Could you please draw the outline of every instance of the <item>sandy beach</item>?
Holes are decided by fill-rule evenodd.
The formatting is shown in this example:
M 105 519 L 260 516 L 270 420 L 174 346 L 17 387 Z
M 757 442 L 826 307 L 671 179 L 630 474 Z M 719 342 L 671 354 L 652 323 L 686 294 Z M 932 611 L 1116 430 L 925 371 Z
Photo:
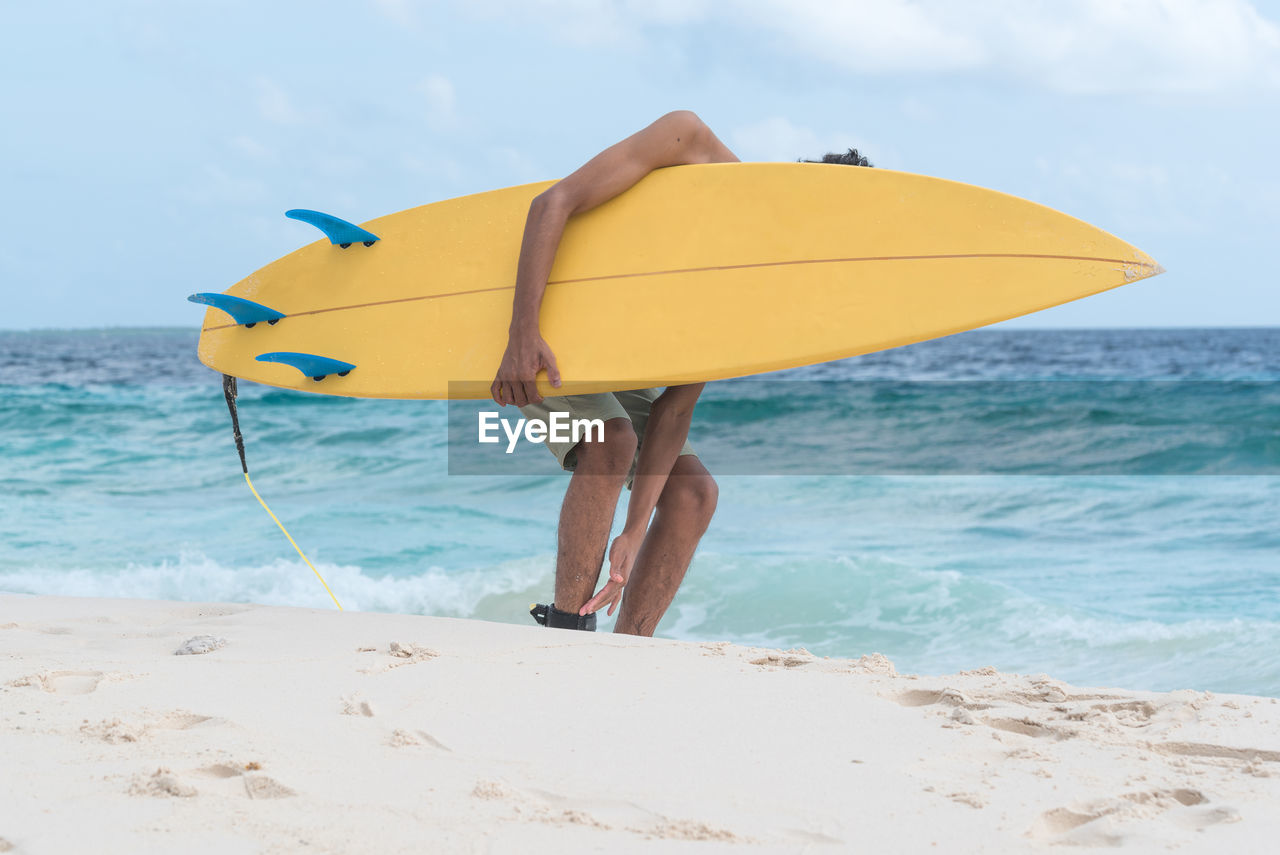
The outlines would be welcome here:
M 873 652 L 854 661 L 720 643 L 673 642 L 418 616 L 259 606 L 0 594 L 0 851 L 134 853 L 710 851 L 823 852 L 1028 851 L 1057 845 L 1122 846 L 1138 851 L 1272 852 L 1280 840 L 1280 701 L 1193 691 L 1157 693 L 1066 685 L 1045 675 L 1014 675 L 986 667 L 940 676 L 898 674 L 890 660 Z

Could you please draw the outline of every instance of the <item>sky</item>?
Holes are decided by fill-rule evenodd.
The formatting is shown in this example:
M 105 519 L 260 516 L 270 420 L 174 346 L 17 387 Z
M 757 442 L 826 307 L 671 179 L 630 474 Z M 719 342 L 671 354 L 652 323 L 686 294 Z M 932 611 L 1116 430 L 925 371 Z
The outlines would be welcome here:
M 857 146 L 878 166 L 964 181 L 1034 200 L 1095 224 L 1152 254 L 1167 274 L 1007 323 L 1026 327 L 1280 326 L 1280 290 L 1272 254 L 1280 226 L 1280 0 L 822 0 L 368 0 L 348 3 L 221 0 L 6 3 L 0 39 L 0 75 L 8 83 L 0 113 L 0 284 L 7 303 L 0 324 L 5 329 L 199 325 L 204 310 L 184 300 L 195 291 L 218 291 L 315 238 L 309 227 L 282 216 L 293 206 L 323 210 L 356 222 L 440 199 L 566 175 L 592 155 L 673 109 L 692 109 L 744 160 L 792 160 Z

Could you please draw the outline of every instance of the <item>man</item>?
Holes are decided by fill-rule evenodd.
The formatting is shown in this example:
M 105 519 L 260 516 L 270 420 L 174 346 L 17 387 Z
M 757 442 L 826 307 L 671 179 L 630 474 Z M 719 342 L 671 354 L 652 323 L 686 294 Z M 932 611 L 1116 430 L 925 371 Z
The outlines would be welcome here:
M 561 386 L 555 356 L 539 330 L 539 311 L 554 257 L 568 219 L 618 196 L 656 168 L 679 165 L 739 160 L 693 112 L 675 111 L 606 150 L 532 200 L 519 259 L 508 345 L 490 391 L 498 405 L 516 404 L 529 419 L 545 419 L 551 411 L 564 411 L 572 418 L 602 419 L 604 426 L 603 441 L 547 444 L 564 468 L 573 472 L 560 515 L 554 601 L 533 610 L 534 617 L 549 627 L 595 630 L 595 611 L 607 605 L 610 616 L 622 600 L 615 632 L 651 636 L 682 582 L 694 552 L 714 513 L 719 489 L 686 440 L 690 418 L 702 384 L 612 393 L 542 398 L 535 385 L 538 372 L 545 370 L 553 387 Z M 610 549 L 610 580 L 593 598 L 618 500 L 634 464 L 636 472 L 625 527 Z M 824 162 L 858 162 L 855 151 L 850 156 L 828 155 Z

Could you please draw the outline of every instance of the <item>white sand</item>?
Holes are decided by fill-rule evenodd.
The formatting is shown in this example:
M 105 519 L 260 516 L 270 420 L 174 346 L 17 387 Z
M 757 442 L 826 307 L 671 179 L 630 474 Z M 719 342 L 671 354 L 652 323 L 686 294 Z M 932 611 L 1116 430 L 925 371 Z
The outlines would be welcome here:
M 900 675 L 878 654 L 853 661 L 719 644 L 684 643 L 425 617 L 222 604 L 0 595 L 0 853 L 544 852 L 1024 852 L 1059 844 L 1125 846 L 1133 851 L 1280 852 L 1280 703 L 1272 699 L 1188 691 L 1157 693 L 1073 687 L 1046 677 L 1003 674 L 987 668 L 940 677 Z

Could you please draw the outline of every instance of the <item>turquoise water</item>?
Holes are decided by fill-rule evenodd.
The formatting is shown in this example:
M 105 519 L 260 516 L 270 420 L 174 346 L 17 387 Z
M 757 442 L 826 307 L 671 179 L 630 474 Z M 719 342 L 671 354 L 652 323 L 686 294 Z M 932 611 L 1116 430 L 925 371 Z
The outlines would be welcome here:
M 820 655 L 853 656 L 880 650 L 905 671 L 936 673 L 989 665 L 1089 684 L 1158 689 L 1193 688 L 1280 696 L 1280 474 L 1280 330 L 979 331 L 796 372 L 768 385 L 714 384 L 699 406 L 693 438 L 709 468 L 722 474 L 719 511 L 659 635 L 811 649 Z M 218 377 L 194 360 L 196 332 L 188 330 L 0 332 L 0 591 L 333 607 L 326 594 L 253 498 L 242 480 Z M 439 614 L 528 624 L 527 604 L 551 594 L 557 512 L 566 481 L 540 448 L 511 475 L 449 475 L 448 410 L 443 403 L 335 399 L 242 384 L 239 409 L 255 484 L 349 609 Z M 1110 400 L 1112 381 L 1155 381 L 1193 391 L 1171 409 Z M 956 393 L 955 380 L 1048 380 L 1074 383 L 1018 385 L 1016 409 Z M 762 427 L 786 428 L 788 440 L 752 458 Z M 975 465 L 963 449 L 1014 449 Z M 947 383 L 896 395 L 890 382 Z M 1029 401 L 1041 388 L 1069 402 Z

